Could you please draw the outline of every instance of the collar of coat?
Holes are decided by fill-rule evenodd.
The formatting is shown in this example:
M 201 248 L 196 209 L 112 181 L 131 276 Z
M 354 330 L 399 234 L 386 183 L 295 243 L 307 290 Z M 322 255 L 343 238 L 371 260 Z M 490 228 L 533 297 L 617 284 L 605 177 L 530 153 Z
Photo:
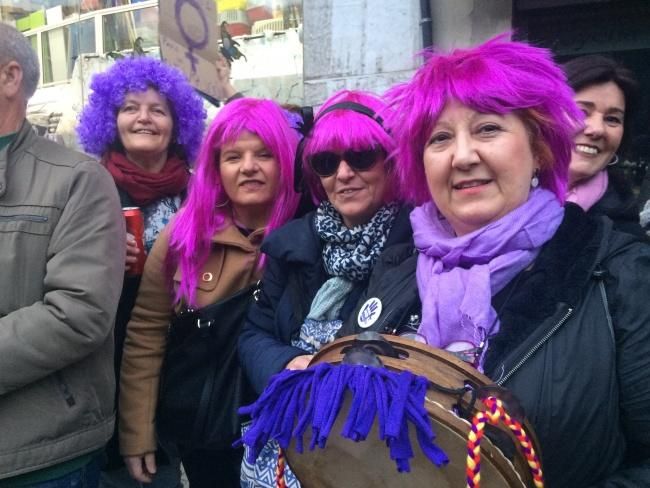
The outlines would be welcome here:
M 283 261 L 307 264 L 319 264 L 322 260 L 323 244 L 317 233 L 315 226 L 315 210 L 300 218 L 289 222 L 282 227 L 272 232 L 263 242 L 262 251 L 272 257 Z M 412 208 L 404 205 L 399 211 L 389 235 L 384 248 L 400 243 L 412 242 L 412 232 L 409 215 Z
M 259 248 L 264 236 L 265 228 L 256 229 L 247 236 L 245 236 L 233 222 L 231 218 L 227 218 L 222 228 L 213 235 L 212 240 L 213 243 L 237 247 L 248 252 L 254 252 Z
M 553 317 L 570 307 L 575 309 L 581 302 L 589 287 L 589 282 L 595 279 L 595 272 L 615 250 L 637 240 L 634 236 L 618 233 L 613 240 L 612 223 L 604 218 L 594 218 L 587 216 L 579 206 L 568 202 L 565 207 L 565 217 L 553 238 L 545 244 L 531 268 L 524 271 L 493 298 L 493 305 L 499 316 L 501 327 L 499 334 L 490 341 L 484 369 L 488 372 L 510 352 L 529 342 L 535 342 L 538 337 L 544 335 L 546 326 L 550 327 L 554 325 Z

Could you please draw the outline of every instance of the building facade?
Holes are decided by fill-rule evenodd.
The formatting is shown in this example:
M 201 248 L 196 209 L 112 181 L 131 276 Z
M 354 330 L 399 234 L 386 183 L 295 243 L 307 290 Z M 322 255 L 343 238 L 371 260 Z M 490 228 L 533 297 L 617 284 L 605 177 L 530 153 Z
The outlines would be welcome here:
M 646 0 L 417 0 L 215 0 L 219 11 L 217 22 L 224 23 L 244 56 L 232 62 L 232 79 L 237 89 L 251 96 L 272 98 L 284 103 L 318 105 L 336 90 L 343 88 L 365 89 L 381 93 L 394 83 L 407 79 L 419 65 L 418 52 L 431 45 L 444 50 L 476 44 L 500 33 L 508 32 L 515 37 L 551 48 L 560 62 L 582 54 L 600 53 L 612 56 L 634 71 L 641 83 L 641 93 L 632 129 L 634 156 L 641 162 L 649 159 L 650 64 L 645 61 L 650 53 L 650 3 Z M 24 31 L 39 54 L 42 70 L 41 87 L 30 104 L 30 116 L 45 132 L 73 146 L 75 117 L 87 96 L 88 82 L 93 73 L 106 68 L 117 55 L 128 55 L 139 37 L 146 54 L 158 56 L 158 0 L 0 0 L 0 20 L 11 22 Z M 217 109 L 208 105 L 212 113 Z

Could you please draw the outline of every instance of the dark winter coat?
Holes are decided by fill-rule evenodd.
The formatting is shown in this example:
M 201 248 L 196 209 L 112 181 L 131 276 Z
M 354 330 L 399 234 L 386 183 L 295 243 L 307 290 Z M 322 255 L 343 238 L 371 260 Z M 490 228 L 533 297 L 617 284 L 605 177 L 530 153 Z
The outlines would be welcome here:
M 287 224 L 270 234 L 262 245 L 262 251 L 266 253 L 267 259 L 258 301 L 252 305 L 239 341 L 239 352 L 243 367 L 257 392 L 261 393 L 272 375 L 284 369 L 287 363 L 297 356 L 304 355 L 305 351 L 290 345 L 293 338 L 297 337 L 304 319 L 307 315 L 314 297 L 324 282 L 330 278 L 323 266 L 323 241 L 319 238 L 315 226 L 315 212 L 311 212 Z M 393 245 L 413 241 L 409 218 L 409 209 L 403 208 L 398 214 L 385 246 L 385 251 Z M 355 306 L 368 282 L 357 283 L 350 293 L 341 311 L 341 317 L 346 318 Z
M 639 222 L 639 210 L 637 200 L 633 193 L 629 184 L 622 173 L 618 170 L 613 168 L 608 171 L 609 181 L 605 194 L 591 207 L 587 213 L 591 216 L 608 216 L 614 223 L 614 228 L 617 230 L 645 237 L 645 233 Z
M 492 300 L 501 324 L 499 333 L 490 340 L 485 366 L 486 373 L 497 382 L 513 391 L 522 403 L 540 441 L 547 486 L 551 488 L 610 487 L 650 487 L 650 305 L 650 247 L 630 235 L 614 231 L 608 219 L 588 219 L 579 207 L 568 203 L 564 220 L 555 235 L 542 249 L 532 267 L 521 273 Z M 414 293 L 416 255 L 407 246 L 391 248 L 375 267 L 367 294 L 381 299 L 385 310 L 392 310 L 395 319 L 383 324 L 383 311 L 377 323 L 386 332 L 402 325 L 420 309 L 419 298 Z

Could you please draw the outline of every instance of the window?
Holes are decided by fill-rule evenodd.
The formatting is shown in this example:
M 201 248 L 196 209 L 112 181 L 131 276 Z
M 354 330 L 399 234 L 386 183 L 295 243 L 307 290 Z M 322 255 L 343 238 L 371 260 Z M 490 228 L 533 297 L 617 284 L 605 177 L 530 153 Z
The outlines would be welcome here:
M 43 83 L 48 83 L 64 81 L 71 77 L 78 56 L 83 53 L 95 53 L 95 29 L 93 19 L 88 20 L 43 32 L 41 40 L 42 44 L 43 78 Z M 35 35 L 31 45 L 35 45 Z
M 0 0 L 0 20 L 14 25 L 25 34 L 34 50 L 38 52 L 43 82 L 28 104 L 28 117 L 32 123 L 55 134 L 58 139 L 73 147 L 77 145 L 75 127 L 78 115 L 89 94 L 89 84 L 93 74 L 107 69 L 114 61 L 116 51 L 128 56 L 135 44 L 151 56 L 160 57 L 158 28 L 160 3 L 168 1 L 173 4 L 176 0 Z M 270 98 L 279 102 L 300 105 L 304 104 L 302 31 L 303 25 L 303 0 L 214 0 L 218 8 L 217 26 L 223 27 L 219 45 L 229 37 L 239 44 L 235 46 L 241 55 L 231 56 L 231 81 L 235 89 L 248 96 Z M 60 122 L 56 127 L 49 124 L 54 115 L 60 116 Z M 212 117 L 217 108 L 205 102 Z
M 301 37 L 303 18 L 302 0 L 217 0 L 218 12 L 218 25 L 226 31 L 221 33 L 221 37 L 231 36 L 238 44 L 237 48 L 243 56 L 232 59 L 232 82 L 236 89 L 250 96 L 274 99 L 282 103 L 302 104 L 304 99 L 303 90 L 303 47 Z
M 36 52 L 38 51 L 38 44 L 37 37 L 36 35 L 32 35 L 28 37 L 28 39 L 31 45 L 32 49 Z
M 158 45 L 158 10 L 156 6 L 147 8 L 107 15 L 103 16 L 103 46 L 105 52 L 113 52 L 133 49 L 135 41 L 139 38 L 141 39 L 140 46 L 145 49 Z
M 65 27 L 43 32 L 41 40 L 42 41 L 43 83 L 49 83 L 63 81 L 68 78 L 68 62 L 67 55 L 69 43 L 69 27 Z

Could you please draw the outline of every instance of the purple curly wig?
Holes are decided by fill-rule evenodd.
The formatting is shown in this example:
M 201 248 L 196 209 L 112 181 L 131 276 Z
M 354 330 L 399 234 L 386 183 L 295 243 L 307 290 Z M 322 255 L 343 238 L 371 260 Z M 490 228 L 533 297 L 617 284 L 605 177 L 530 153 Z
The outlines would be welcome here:
M 386 95 L 392 110 L 388 114 L 388 124 L 397 143 L 396 156 L 398 177 L 407 201 L 419 205 L 432 199 L 426 181 L 423 163 L 425 145 L 442 110 L 448 100 L 453 99 L 479 112 L 504 114 L 517 111 L 528 128 L 534 153 L 540 160 L 540 185 L 554 192 L 561 203 L 565 200 L 568 172 L 574 136 L 582 125 L 583 116 L 573 100 L 573 94 L 561 69 L 554 63 L 550 51 L 520 42 L 508 41 L 504 33 L 476 47 L 456 50 L 449 54 L 425 52 L 426 62 L 409 81 L 391 88 Z
M 295 213 L 299 199 L 293 188 L 293 165 L 299 134 L 289 126 L 289 120 L 279 105 L 270 100 L 243 98 L 230 102 L 221 109 L 211 125 L 201 147 L 195 166 L 195 173 L 190 182 L 188 196 L 183 206 L 172 223 L 166 266 L 169 276 L 178 266 L 181 270 L 182 280 L 174 298 L 177 303 L 195 304 L 195 291 L 199 275 L 208 258 L 213 235 L 222 228 L 227 217 L 232 214 L 229 206 L 216 208 L 217 204 L 229 200 L 221 181 L 219 166 L 220 149 L 226 144 L 235 142 L 242 133 L 246 131 L 257 135 L 274 156 L 280 170 L 280 184 L 264 235 L 287 222 Z
M 378 122 L 363 114 L 350 110 L 343 109 L 330 112 L 319 119 L 316 113 L 316 122 L 307 137 L 301 161 L 304 178 L 315 203 L 328 199 L 318 176 L 313 171 L 307 161 L 310 156 L 316 153 L 324 151 L 364 150 L 373 147 L 380 146 L 388 156 L 395 150 L 395 142 L 388 133 Z M 385 102 L 377 96 L 367 92 L 359 91 L 341 90 L 328 98 L 319 111 L 320 114 L 329 107 L 337 103 L 346 102 L 355 102 L 371 109 L 378 115 L 384 118 L 387 107 Z M 388 183 L 385 199 L 389 201 L 397 198 L 397 185 L 396 179 L 392 177 L 394 166 L 392 159 L 388 158 L 385 162 Z
M 151 87 L 155 89 L 166 98 L 172 111 L 174 126 L 172 148 L 178 156 L 191 163 L 195 158 L 201 143 L 206 115 L 201 99 L 181 71 L 151 57 L 139 56 L 119 60 L 106 71 L 93 76 L 90 86 L 92 92 L 80 116 L 77 132 L 80 143 L 86 152 L 102 157 L 110 150 L 118 147 L 117 113 L 128 92 L 142 92 Z

